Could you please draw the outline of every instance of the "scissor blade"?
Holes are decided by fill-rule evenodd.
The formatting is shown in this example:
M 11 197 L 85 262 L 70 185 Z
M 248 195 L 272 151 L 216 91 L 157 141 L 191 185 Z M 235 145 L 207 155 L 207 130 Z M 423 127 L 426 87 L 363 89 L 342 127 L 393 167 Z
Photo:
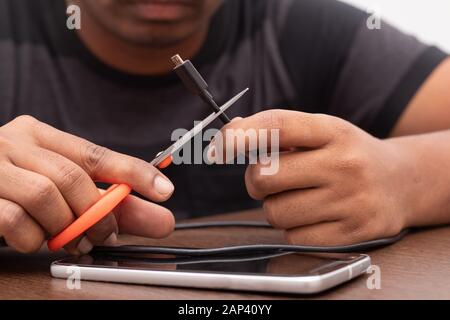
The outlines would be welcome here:
M 239 100 L 249 89 L 247 88 L 241 92 L 231 99 L 221 107 L 219 111 L 210 115 L 198 124 L 190 131 L 187 133 L 174 144 L 174 150 L 172 150 L 172 154 L 181 148 L 196 135 L 200 132 L 215 120 L 222 114 Z
M 212 114 L 201 122 L 203 130 L 206 127 L 216 119 L 222 114 L 229 108 L 233 105 L 245 94 L 249 91 L 249 88 L 247 88 L 241 92 L 231 99 L 221 107 L 219 112 L 215 113 Z
M 198 124 L 191 130 L 184 135 L 151 162 L 152 165 L 157 166 L 170 155 L 174 154 L 175 152 L 179 150 L 196 135 L 200 132 L 215 120 L 222 114 L 239 100 L 250 88 L 247 88 L 241 92 L 220 107 L 220 111 L 213 113 L 206 118 Z

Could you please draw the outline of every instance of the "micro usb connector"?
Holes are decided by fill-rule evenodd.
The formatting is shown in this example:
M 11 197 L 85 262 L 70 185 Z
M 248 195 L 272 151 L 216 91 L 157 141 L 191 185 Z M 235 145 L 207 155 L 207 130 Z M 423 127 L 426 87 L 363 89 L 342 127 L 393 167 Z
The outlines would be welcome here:
M 194 66 L 189 60 L 184 60 L 177 54 L 171 58 L 175 66 L 174 70 L 180 78 L 188 90 L 193 94 L 198 96 L 215 112 L 219 112 L 220 108 L 214 100 L 213 96 L 211 94 L 208 90 L 208 85 L 201 75 Z M 225 124 L 229 123 L 230 121 L 229 117 L 225 114 L 221 114 L 219 118 Z

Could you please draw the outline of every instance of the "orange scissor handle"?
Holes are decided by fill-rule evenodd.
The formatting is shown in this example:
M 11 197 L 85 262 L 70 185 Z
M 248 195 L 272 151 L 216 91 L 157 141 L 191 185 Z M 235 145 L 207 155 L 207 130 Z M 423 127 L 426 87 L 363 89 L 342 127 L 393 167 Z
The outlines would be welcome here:
M 48 240 L 47 245 L 50 251 L 58 251 L 71 241 L 81 235 L 105 217 L 131 193 L 131 187 L 125 184 L 115 184 L 110 187 L 102 196 L 98 202 L 91 207 L 76 220 L 59 234 Z M 164 169 L 171 165 L 173 160 L 172 156 L 170 155 L 162 161 L 158 166 L 159 169 Z
M 104 218 L 106 216 L 122 201 L 131 193 L 131 187 L 125 184 L 117 184 L 111 186 L 101 198 L 98 202 L 97 202 L 76 220 L 59 234 L 48 240 L 47 245 L 50 251 L 57 251 L 76 238 L 81 235 L 94 225 Z
M 173 157 L 170 155 L 162 161 L 158 166 L 158 169 L 162 169 L 161 170 L 166 168 L 170 166 L 171 165 L 173 161 Z

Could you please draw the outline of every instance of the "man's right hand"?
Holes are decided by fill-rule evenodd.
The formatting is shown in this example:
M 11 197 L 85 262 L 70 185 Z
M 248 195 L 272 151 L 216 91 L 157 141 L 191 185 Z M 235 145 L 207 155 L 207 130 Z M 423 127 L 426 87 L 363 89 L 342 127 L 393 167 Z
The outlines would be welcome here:
M 29 116 L 21 116 L 0 128 L 0 233 L 5 239 L 9 246 L 20 252 L 27 253 L 37 251 L 46 239 L 59 233 L 102 197 L 94 182 L 99 181 L 110 183 L 126 183 L 139 193 L 155 202 L 165 201 L 171 196 L 174 190 L 173 184 L 153 166 L 142 160 L 114 152 L 73 135 L 60 131 Z M 160 238 L 170 234 L 174 227 L 174 218 L 171 212 L 160 206 L 130 195 L 110 214 L 86 233 L 68 244 L 65 248 L 70 254 L 84 254 L 90 251 L 93 244 L 111 244 L 115 242 L 118 232 L 147 237 Z

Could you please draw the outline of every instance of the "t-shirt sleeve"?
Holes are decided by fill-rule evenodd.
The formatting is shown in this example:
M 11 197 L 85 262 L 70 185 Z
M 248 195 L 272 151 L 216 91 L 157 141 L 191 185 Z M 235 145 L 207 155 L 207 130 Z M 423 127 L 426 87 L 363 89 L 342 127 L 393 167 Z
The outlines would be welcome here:
M 447 57 L 446 53 L 435 47 L 426 45 L 415 38 L 402 32 L 382 20 L 380 29 L 372 29 L 367 26 L 368 13 L 336 0 L 302 0 L 293 2 L 279 34 L 281 53 L 296 91 L 299 106 L 305 111 L 326 113 L 346 119 L 379 138 L 387 137 L 414 95 L 436 67 Z

